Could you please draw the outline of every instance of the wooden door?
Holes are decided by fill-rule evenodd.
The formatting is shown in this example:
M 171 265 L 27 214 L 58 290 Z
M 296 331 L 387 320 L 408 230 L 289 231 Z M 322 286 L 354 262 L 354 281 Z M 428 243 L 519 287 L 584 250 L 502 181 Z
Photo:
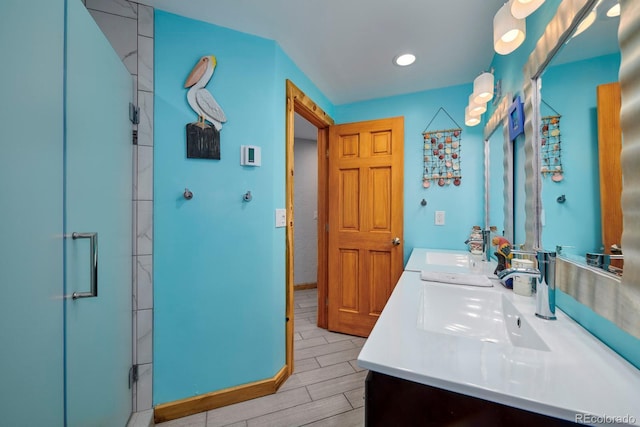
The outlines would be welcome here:
M 329 212 L 328 275 L 328 326 L 330 330 L 365 337 L 370 333 L 403 270 L 403 170 L 404 120 L 400 117 L 379 120 L 337 125 L 330 127 L 329 146 L 329 185 L 328 208 Z
M 611 245 L 615 244 L 620 247 L 623 228 L 623 220 L 621 204 L 622 182 L 621 159 L 621 145 L 622 141 L 620 121 L 621 97 L 620 86 L 617 82 L 597 86 L 598 141 L 601 208 L 602 237 L 605 253 L 610 254 Z M 622 261 L 615 260 L 611 264 L 617 267 L 622 267 Z

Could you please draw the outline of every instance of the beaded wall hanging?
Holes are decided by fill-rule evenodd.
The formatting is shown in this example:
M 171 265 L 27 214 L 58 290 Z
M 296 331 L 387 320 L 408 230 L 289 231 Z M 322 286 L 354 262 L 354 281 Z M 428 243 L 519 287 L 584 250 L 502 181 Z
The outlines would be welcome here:
M 424 163 L 422 180 L 424 188 L 429 188 L 432 184 L 436 184 L 440 187 L 452 184 L 458 187 L 461 183 L 462 174 L 461 165 L 461 135 L 462 129 L 441 106 L 423 132 L 423 157 Z M 457 127 L 452 129 L 428 130 L 431 124 L 440 111 L 443 111 L 453 122 Z
M 562 164 L 562 153 L 560 123 L 561 115 L 556 112 L 552 107 L 543 100 L 542 102 L 554 112 L 554 115 L 542 117 L 541 122 L 541 172 L 544 177 L 551 176 L 552 181 L 557 182 L 562 181 L 564 172 Z

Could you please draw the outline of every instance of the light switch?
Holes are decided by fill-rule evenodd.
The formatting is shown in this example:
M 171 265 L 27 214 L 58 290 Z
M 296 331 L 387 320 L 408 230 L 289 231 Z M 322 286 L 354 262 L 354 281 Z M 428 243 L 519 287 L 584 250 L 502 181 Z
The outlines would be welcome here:
M 445 211 L 435 211 L 435 225 L 445 225 Z
M 286 220 L 287 222 L 286 215 L 286 209 L 276 209 L 275 212 L 275 227 L 277 228 L 286 227 Z

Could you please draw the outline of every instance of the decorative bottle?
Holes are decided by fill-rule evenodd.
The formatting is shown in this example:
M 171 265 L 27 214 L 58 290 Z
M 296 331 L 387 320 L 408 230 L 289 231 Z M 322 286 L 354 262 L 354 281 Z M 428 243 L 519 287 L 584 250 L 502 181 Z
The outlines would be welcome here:
M 483 250 L 483 240 L 481 227 L 477 225 L 473 225 L 469 238 L 467 241 L 469 250 L 473 254 L 482 254 Z

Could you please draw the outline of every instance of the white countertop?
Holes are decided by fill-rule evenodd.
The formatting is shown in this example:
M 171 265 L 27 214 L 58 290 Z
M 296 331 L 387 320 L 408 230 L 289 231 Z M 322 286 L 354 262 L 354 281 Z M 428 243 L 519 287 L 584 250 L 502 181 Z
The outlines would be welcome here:
M 522 297 L 499 285 L 492 288 L 473 288 L 475 292 L 503 293 L 545 342 L 551 351 L 542 351 L 514 346 L 510 343 L 495 343 L 453 334 L 433 332 L 420 327 L 419 320 L 421 307 L 424 303 L 425 287 L 441 287 L 462 286 L 420 281 L 420 272 L 405 270 L 357 360 L 361 367 L 392 376 L 575 422 L 577 413 L 611 417 L 628 417 L 621 424 L 629 423 L 640 426 L 640 371 L 559 310 L 556 321 L 541 320 L 535 316 L 535 297 Z M 425 251 L 416 249 L 406 267 L 417 269 Z

